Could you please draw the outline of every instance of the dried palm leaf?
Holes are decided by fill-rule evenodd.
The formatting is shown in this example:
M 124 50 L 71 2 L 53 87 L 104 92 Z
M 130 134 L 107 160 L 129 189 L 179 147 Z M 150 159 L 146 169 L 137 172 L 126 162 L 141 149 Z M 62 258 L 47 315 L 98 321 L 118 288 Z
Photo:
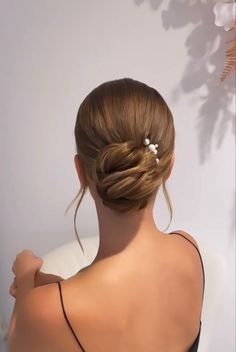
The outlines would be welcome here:
M 234 37 L 226 43 L 230 43 L 230 46 L 226 52 L 226 58 L 225 62 L 224 69 L 220 77 L 221 81 L 224 81 L 229 74 L 236 69 L 236 33 L 235 33 L 234 33 Z M 232 28 L 234 32 L 236 31 L 236 22 L 235 22 Z

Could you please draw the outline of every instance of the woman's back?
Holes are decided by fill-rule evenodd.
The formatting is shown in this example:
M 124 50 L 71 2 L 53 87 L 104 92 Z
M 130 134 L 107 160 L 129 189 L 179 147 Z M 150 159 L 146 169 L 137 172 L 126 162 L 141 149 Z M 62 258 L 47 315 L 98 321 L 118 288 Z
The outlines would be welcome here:
M 192 351 L 191 348 L 199 332 L 204 284 L 204 278 L 199 254 L 195 247 L 193 238 L 182 231 L 177 233 L 184 235 L 186 239 L 177 234 L 159 236 L 141 247 L 134 248 L 129 252 L 100 261 L 82 270 L 71 278 L 61 282 L 58 292 L 57 326 L 58 338 L 50 351 L 75 351 L 98 352 L 102 351 L 125 352 L 153 352 L 182 352 Z M 62 303 L 60 302 L 60 287 Z M 191 240 L 193 244 L 186 240 Z M 63 316 L 63 307 L 65 316 Z

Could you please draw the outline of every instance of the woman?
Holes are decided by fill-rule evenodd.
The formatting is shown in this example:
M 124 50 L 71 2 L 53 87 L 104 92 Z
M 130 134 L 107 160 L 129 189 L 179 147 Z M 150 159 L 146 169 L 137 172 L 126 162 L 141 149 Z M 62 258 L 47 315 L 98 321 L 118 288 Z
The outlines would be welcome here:
M 8 334 L 9 352 L 48 352 L 81 352 L 197 352 L 201 328 L 201 314 L 204 291 L 204 269 L 197 243 L 191 235 L 183 231 L 173 231 L 169 234 L 159 230 L 155 223 L 153 215 L 153 205 L 158 191 L 161 185 L 172 216 L 172 210 L 165 183 L 173 168 L 175 133 L 172 114 L 162 96 L 153 88 L 141 82 L 128 78 L 124 78 L 103 83 L 92 91 L 83 101 L 78 112 L 75 128 L 75 134 L 77 153 L 74 159 L 81 186 L 74 221 L 82 198 L 88 189 L 95 202 L 98 218 L 100 242 L 97 254 L 92 263 L 68 279 L 47 275 L 39 272 L 43 261 L 27 249 L 17 256 L 12 269 L 16 277 L 9 293 L 17 298 Z

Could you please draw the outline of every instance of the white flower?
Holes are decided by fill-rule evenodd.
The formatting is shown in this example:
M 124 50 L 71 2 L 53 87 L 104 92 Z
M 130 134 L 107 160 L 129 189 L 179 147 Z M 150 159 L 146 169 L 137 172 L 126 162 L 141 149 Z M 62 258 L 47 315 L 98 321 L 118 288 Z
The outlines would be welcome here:
M 231 3 L 227 3 L 219 2 L 214 6 L 213 10 L 215 15 L 215 25 L 220 27 L 223 26 L 226 31 L 228 31 L 232 28 L 234 23 L 236 20 L 236 4 L 235 2 Z

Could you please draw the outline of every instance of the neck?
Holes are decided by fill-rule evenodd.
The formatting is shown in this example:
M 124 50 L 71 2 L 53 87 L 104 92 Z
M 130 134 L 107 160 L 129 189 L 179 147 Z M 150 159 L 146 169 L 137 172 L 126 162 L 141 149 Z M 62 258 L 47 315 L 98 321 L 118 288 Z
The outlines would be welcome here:
M 127 213 L 120 213 L 111 209 L 103 205 L 100 199 L 96 199 L 95 202 L 97 211 L 99 228 L 99 246 L 98 251 L 93 263 L 112 256 L 119 256 L 131 250 L 135 247 L 136 250 L 140 243 L 140 248 L 142 248 L 146 245 L 150 245 L 159 235 L 163 234 L 156 226 L 153 216 L 153 207 L 154 199 L 149 203 L 147 207 L 129 214 Z

